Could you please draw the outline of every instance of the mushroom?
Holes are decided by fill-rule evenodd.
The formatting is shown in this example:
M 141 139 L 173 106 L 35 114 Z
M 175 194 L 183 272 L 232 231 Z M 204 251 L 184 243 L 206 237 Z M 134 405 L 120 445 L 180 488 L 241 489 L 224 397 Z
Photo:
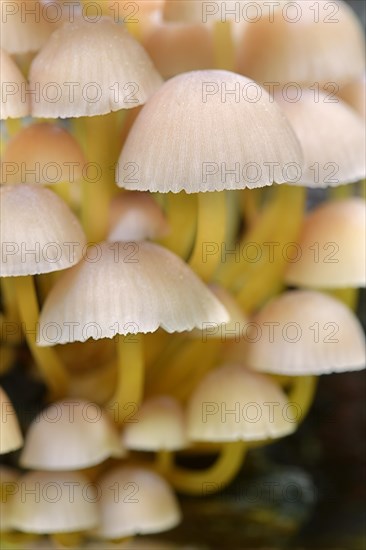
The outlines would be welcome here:
M 123 415 L 123 408 L 129 403 L 139 404 L 143 386 L 143 362 L 140 333 L 154 332 L 160 327 L 169 332 L 180 332 L 201 326 L 203 322 L 227 322 L 227 311 L 182 260 L 166 249 L 149 242 L 134 243 L 103 243 L 97 246 L 98 261 L 91 262 L 86 258 L 60 278 L 46 299 L 40 318 L 39 343 L 42 346 L 87 340 L 91 337 L 95 339 L 116 337 L 119 359 L 119 380 L 111 404 L 118 407 L 117 416 L 119 422 Z M 124 339 L 117 335 L 130 335 Z
M 112 242 L 127 241 L 142 241 L 148 239 L 153 240 L 165 236 L 169 231 L 169 225 L 160 207 L 151 195 L 147 193 L 131 192 L 125 192 L 117 196 L 112 200 L 110 216 L 110 231 L 108 237 L 108 241 Z
M 1 120 L 24 117 L 30 115 L 30 104 L 29 99 L 26 93 L 27 85 L 26 80 L 20 70 L 10 56 L 2 49 L 0 49 L 0 59 L 1 71 L 0 75 L 1 79 L 0 86 L 1 94 L 0 98 L 1 112 Z
M 23 0 L 1 0 L 1 17 L 0 21 L 1 37 L 1 47 L 10 54 L 23 54 L 38 51 L 52 34 L 54 27 L 44 16 L 42 5 L 38 0 L 27 0 L 25 4 Z
M 167 482 L 157 474 L 145 469 L 134 467 L 120 467 L 110 471 L 99 480 L 101 492 L 100 510 L 101 516 L 100 526 L 95 533 L 100 538 L 114 540 L 136 535 L 153 534 L 172 529 L 178 525 L 181 519 L 181 514 L 177 500 Z
M 290 126 L 282 113 L 262 88 L 247 78 L 225 71 L 196 71 L 179 75 L 166 82 L 144 106 L 131 129 L 121 153 L 117 169 L 117 184 L 128 189 L 178 193 L 183 190 L 187 193 L 198 193 L 199 209 L 196 244 L 189 263 L 207 281 L 215 271 L 220 255 L 205 254 L 204 243 L 220 244 L 225 241 L 226 211 L 225 194 L 211 193 L 217 191 L 259 187 L 287 181 L 297 175 L 296 163 L 302 164 L 301 148 Z M 255 178 L 249 171 L 255 166 Z M 131 166 L 135 170 L 131 178 Z M 268 169 L 270 164 L 274 170 Z
M 287 291 L 270 301 L 253 319 L 252 330 L 248 330 L 245 352 L 246 365 L 253 370 L 276 374 L 295 376 L 312 374 L 316 375 L 364 369 L 366 364 L 365 349 L 365 337 L 362 327 L 354 313 L 341 302 L 330 296 L 319 292 L 307 290 Z
M 304 287 L 321 288 L 335 288 L 364 287 L 366 282 L 366 242 L 365 238 L 366 216 L 366 205 L 363 199 L 356 197 L 352 198 L 328 201 L 320 205 L 310 212 L 305 219 L 297 248 L 297 257 L 288 265 L 285 280 L 289 285 Z
M 20 429 L 15 411 L 11 402 L 4 390 L 0 386 L 0 454 L 5 454 L 19 449 L 23 444 L 23 438 Z
M 80 546 L 80 533 L 86 532 L 96 527 L 99 522 L 99 518 L 97 502 L 99 497 L 94 484 L 89 482 L 83 475 L 73 472 L 29 472 L 18 479 L 18 490 L 11 498 L 9 502 L 9 521 L 12 528 L 22 532 L 42 535 L 49 534 L 57 541 L 65 544 L 77 537 Z
M 32 275 L 53 272 L 66 269 L 77 263 L 82 256 L 85 243 L 84 233 L 77 219 L 62 200 L 53 192 L 41 186 L 35 185 L 12 185 L 0 187 L 1 205 L 1 277 L 11 277 L 21 319 L 24 324 L 26 339 L 38 366 L 52 393 L 57 396 L 66 392 L 67 378 L 62 365 L 53 350 L 38 348 L 35 330 L 38 320 L 38 303 Z
M 294 84 L 303 87 L 331 82 L 337 85 L 342 85 L 358 77 L 363 73 L 365 65 L 364 42 L 364 34 L 361 24 L 352 9 L 343 0 L 332 4 L 324 0 L 319 0 L 315 3 L 305 2 L 275 4 L 272 14 L 263 9 L 259 20 L 244 26 L 237 53 L 237 70 L 260 83 L 264 83 L 284 86 Z
M 76 470 L 88 468 L 99 464 L 110 457 L 121 457 L 124 453 L 120 443 L 118 435 L 106 412 L 94 403 L 78 399 L 68 399 L 51 404 L 34 419 L 27 433 L 25 444 L 20 459 L 21 466 L 27 469 L 50 471 Z
M 312 91 L 303 91 L 301 99 L 296 102 L 289 102 L 280 97 L 280 105 L 288 118 L 301 144 L 304 155 L 304 166 L 301 177 L 298 183 L 311 187 L 322 188 L 355 182 L 365 178 L 366 173 L 365 148 L 365 125 L 361 117 L 350 107 L 340 100 L 330 101 L 325 93 L 320 93 L 316 100 Z

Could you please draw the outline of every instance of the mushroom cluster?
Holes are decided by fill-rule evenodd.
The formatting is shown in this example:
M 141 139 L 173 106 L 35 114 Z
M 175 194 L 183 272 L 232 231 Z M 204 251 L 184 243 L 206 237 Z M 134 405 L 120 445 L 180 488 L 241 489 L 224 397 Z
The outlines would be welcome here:
M 337 17 L 329 25 L 329 1 L 310 2 L 211 2 L 175 0 L 71 2 L 42 0 L 1 0 L 1 267 L 1 336 L 0 451 L 7 459 L 0 468 L 1 536 L 22 550 L 46 543 L 56 548 L 106 548 L 109 543 L 125 545 L 128 539 L 174 529 L 183 518 L 176 493 L 200 496 L 207 482 L 217 492 L 234 480 L 251 450 L 293 434 L 311 408 L 319 375 L 365 369 L 365 333 L 355 312 L 359 289 L 366 285 L 365 196 L 364 36 L 357 17 L 343 0 L 337 2 Z M 15 367 L 43 387 L 32 413 L 7 377 Z M 211 457 L 207 469 L 194 464 L 200 453 Z

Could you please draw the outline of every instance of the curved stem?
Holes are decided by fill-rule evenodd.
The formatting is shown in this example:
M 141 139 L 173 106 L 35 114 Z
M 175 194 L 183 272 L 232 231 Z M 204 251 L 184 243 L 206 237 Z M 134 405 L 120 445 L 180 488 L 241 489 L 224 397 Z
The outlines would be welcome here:
M 225 190 L 224 192 L 213 192 L 199 193 L 198 198 L 199 203 L 197 231 L 194 249 L 189 261 L 190 266 L 203 280 L 208 281 L 212 278 L 218 267 L 221 261 L 221 249 L 225 242 L 226 232 L 227 202 Z
M 170 233 L 159 241 L 162 245 L 169 249 L 182 258 L 187 259 L 191 251 L 193 244 L 196 230 L 197 208 L 197 198 L 194 194 L 178 193 L 180 194 L 168 193 L 164 195 L 164 208 L 170 229 Z
M 144 361 L 141 335 L 137 334 L 136 335 L 120 336 L 116 336 L 116 341 L 118 353 L 118 380 L 116 389 L 109 403 L 108 408 L 114 411 L 115 419 L 118 424 L 122 424 L 128 412 L 129 407 L 134 406 L 139 406 L 143 397 L 144 381 Z
M 68 383 L 68 376 L 61 361 L 55 351 L 55 350 L 49 347 L 38 347 L 37 342 L 37 333 L 39 313 L 39 309 L 34 284 L 34 280 L 32 276 L 25 276 L 21 277 L 14 277 L 12 281 L 14 285 L 20 316 L 24 326 L 25 332 L 25 336 L 31 352 L 42 375 L 51 393 L 52 400 L 67 395 Z
M 241 469 L 246 452 L 246 444 L 242 441 L 223 443 L 220 454 L 213 466 L 203 471 L 192 471 L 176 467 L 172 468 L 168 475 L 168 479 L 175 489 L 181 493 L 193 495 L 201 495 L 210 494 L 220 491 L 232 481 Z
M 315 395 L 318 381 L 318 376 L 298 376 L 296 377 L 291 377 L 291 387 L 288 393 L 288 397 L 289 403 L 295 403 L 298 407 L 299 412 L 301 412 L 301 415 L 299 419 L 299 423 L 303 421 L 307 415 L 314 400 Z

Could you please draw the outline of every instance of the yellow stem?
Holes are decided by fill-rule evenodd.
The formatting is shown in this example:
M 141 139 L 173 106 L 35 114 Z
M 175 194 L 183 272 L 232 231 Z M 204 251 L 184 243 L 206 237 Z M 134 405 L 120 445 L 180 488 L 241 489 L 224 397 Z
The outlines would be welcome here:
M 167 476 L 173 465 L 173 455 L 171 451 L 163 450 L 159 450 L 156 455 L 155 466 L 156 471 L 162 475 L 163 476 Z
M 296 404 L 299 415 L 300 413 L 299 423 L 303 421 L 307 415 L 313 402 L 315 396 L 318 380 L 318 376 L 299 376 L 295 377 L 291 377 L 291 387 L 288 393 L 288 399 L 290 403 Z
M 174 467 L 168 472 L 168 479 L 175 489 L 180 492 L 186 494 L 201 496 L 218 492 L 226 486 L 235 478 L 242 466 L 246 451 L 246 444 L 242 441 L 223 443 L 220 454 L 213 466 L 203 471 L 195 471 Z
M 118 378 L 116 390 L 109 403 L 108 409 L 113 410 L 115 419 L 118 424 L 122 424 L 130 406 L 136 407 L 140 405 L 143 396 L 144 384 L 144 364 L 143 349 L 141 335 L 137 335 L 117 336 L 116 341 L 118 353 Z
M 197 198 L 195 194 L 178 193 L 180 194 L 168 193 L 163 198 L 163 204 L 170 230 L 169 234 L 160 240 L 161 244 L 172 251 L 176 254 L 184 259 L 188 258 L 192 248 L 196 230 L 197 208 Z
M 223 70 L 234 71 L 235 69 L 235 49 L 232 34 L 232 26 L 230 21 L 217 21 L 214 26 L 214 46 L 215 68 Z
M 82 548 L 83 537 L 83 533 L 58 533 L 51 536 L 51 537 L 55 544 L 59 548 Z
M 301 187 L 282 185 L 278 188 L 277 217 L 276 224 L 272 227 L 271 238 L 266 242 L 256 243 L 260 252 L 259 260 L 244 267 L 244 272 L 240 279 L 240 284 L 237 293 L 237 299 L 243 310 L 249 313 L 253 312 L 267 300 L 281 290 L 283 285 L 283 276 L 291 254 L 297 253 L 294 245 L 298 237 L 302 222 L 305 203 L 305 189 Z
M 47 347 L 38 347 L 37 342 L 37 333 L 39 314 L 39 308 L 35 290 L 34 281 L 32 276 L 27 276 L 23 277 L 14 277 L 12 281 L 14 285 L 20 316 L 24 326 L 25 336 L 31 352 L 42 375 L 50 391 L 52 400 L 67 395 L 68 385 L 68 376 L 61 361 L 53 348 Z
M 13 137 L 21 130 L 22 126 L 22 119 L 16 119 L 10 118 L 6 120 L 6 125 L 8 137 L 11 138 Z
M 227 201 L 226 192 L 207 192 L 198 194 L 199 204 L 197 230 L 195 245 L 189 263 L 191 268 L 205 281 L 210 281 L 215 273 L 221 261 L 221 252 L 225 242 L 226 234 Z

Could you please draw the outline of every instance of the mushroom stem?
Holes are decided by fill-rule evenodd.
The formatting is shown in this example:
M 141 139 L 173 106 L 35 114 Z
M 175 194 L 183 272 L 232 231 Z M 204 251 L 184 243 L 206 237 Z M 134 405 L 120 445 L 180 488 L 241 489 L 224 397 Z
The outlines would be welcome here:
M 7 133 L 9 138 L 13 137 L 22 127 L 22 120 L 18 118 L 8 118 L 6 121 L 6 125 Z
M 291 255 L 291 250 L 288 251 L 287 245 L 293 245 L 298 237 L 303 217 L 306 192 L 304 187 L 282 185 L 278 188 L 277 209 L 277 222 L 273 225 L 267 225 L 269 218 L 265 217 L 263 221 L 271 232 L 264 241 L 251 241 L 260 246 L 261 256 L 259 261 L 243 265 L 243 274 L 240 282 L 240 286 L 236 292 L 238 301 L 246 313 L 253 312 L 282 288 L 283 284 L 283 277 L 288 261 L 287 255 Z
M 118 424 L 122 424 L 128 413 L 131 406 L 139 406 L 143 397 L 144 379 L 144 363 L 143 348 L 140 334 L 134 334 L 136 335 L 118 336 L 116 338 L 118 357 L 118 378 L 116 390 L 109 403 L 109 409 L 114 411 L 115 420 Z
M 232 35 L 232 28 L 231 21 L 217 21 L 214 25 L 214 46 L 215 68 L 230 71 L 235 71 L 235 62 L 234 64 L 235 54 L 235 50 Z
M 34 284 L 34 280 L 32 276 L 13 277 L 14 287 L 21 320 L 23 324 L 26 339 L 31 352 L 44 379 L 51 393 L 50 398 L 55 399 L 63 397 L 67 394 L 68 384 L 68 376 L 62 363 L 56 353 L 55 350 L 49 347 L 38 347 L 37 342 L 37 330 L 39 315 L 39 308 Z
M 176 467 L 172 468 L 168 475 L 168 479 L 175 489 L 181 493 L 193 495 L 203 495 L 209 493 L 219 492 L 233 480 L 241 468 L 247 449 L 246 444 L 242 441 L 223 443 L 220 454 L 213 466 L 203 471 L 193 471 L 181 469 Z
M 100 176 L 90 173 L 84 175 L 89 179 L 83 182 L 82 214 L 83 224 L 88 240 L 95 243 L 102 241 L 107 237 L 109 226 L 110 187 L 114 177 L 110 156 L 110 149 L 111 145 L 108 141 L 108 136 L 113 134 L 111 126 L 111 117 L 107 115 L 102 116 L 84 117 L 80 119 L 84 131 L 84 135 L 86 154 L 89 162 L 96 166 L 96 170 Z
M 173 464 L 173 456 L 171 452 L 167 450 L 159 450 L 156 455 L 155 467 L 157 472 L 161 474 L 162 476 L 166 476 L 171 469 Z
M 192 194 L 181 193 L 177 194 L 171 193 L 167 193 L 164 197 L 164 207 L 168 220 L 170 231 L 167 236 L 160 240 L 161 244 L 182 258 L 187 259 L 192 248 L 196 231 L 197 205 L 196 196 Z
M 57 548 L 82 548 L 83 535 L 80 533 L 58 533 L 53 535 L 51 537 Z
M 226 231 L 227 203 L 226 192 L 205 192 L 198 195 L 198 215 L 196 239 L 194 249 L 189 261 L 190 267 L 206 282 L 212 278 L 220 263 L 221 259 L 221 246 L 225 243 Z
M 288 393 L 289 404 L 294 403 L 299 407 L 299 409 L 301 412 L 301 417 L 295 422 L 299 423 L 302 422 L 305 418 L 313 402 L 317 386 L 318 381 L 318 377 L 314 376 L 298 376 L 296 377 L 291 377 L 291 387 Z

